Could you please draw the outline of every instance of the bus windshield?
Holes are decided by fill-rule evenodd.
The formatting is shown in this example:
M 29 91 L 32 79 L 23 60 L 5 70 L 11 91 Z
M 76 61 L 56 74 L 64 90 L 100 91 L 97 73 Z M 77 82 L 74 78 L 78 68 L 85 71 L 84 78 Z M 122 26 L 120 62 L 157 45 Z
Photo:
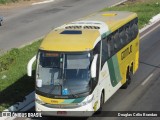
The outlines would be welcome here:
M 72 95 L 79 94 L 87 92 L 89 92 L 91 88 L 90 82 L 91 78 L 90 71 L 90 63 L 91 59 L 90 57 L 90 53 L 73 53 L 75 54 L 67 53 L 58 53 L 52 52 L 40 51 L 38 55 L 37 68 L 37 73 L 36 71 L 37 77 L 37 79 L 41 79 L 42 81 L 42 87 L 36 87 L 37 90 L 43 93 L 46 93 L 52 95 Z

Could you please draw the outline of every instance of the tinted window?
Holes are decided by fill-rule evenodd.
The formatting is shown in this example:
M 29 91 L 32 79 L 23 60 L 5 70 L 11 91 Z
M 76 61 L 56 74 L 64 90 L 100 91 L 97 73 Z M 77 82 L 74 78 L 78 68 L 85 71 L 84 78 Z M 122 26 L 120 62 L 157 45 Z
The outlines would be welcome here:
M 119 36 L 121 47 L 122 48 L 125 44 L 126 35 L 125 34 L 125 29 L 121 28 L 120 28 L 119 32 Z
M 120 36 L 118 31 L 117 30 L 114 36 L 114 40 L 117 46 L 117 50 L 118 50 L 122 47 L 121 46 Z
M 108 57 L 108 50 L 107 39 L 105 37 L 102 41 L 102 56 L 101 69 L 106 61 L 107 61 Z
M 96 54 L 100 54 L 100 48 L 101 44 L 100 43 L 102 42 L 98 42 L 93 51 L 94 56 Z
M 133 40 L 135 39 L 138 34 L 138 18 L 135 18 L 135 19 L 131 21 L 125 25 L 120 28 L 116 31 L 111 34 L 107 37 L 107 42 L 108 54 L 108 58 L 109 58 L 122 48 Z
M 108 44 L 108 56 L 111 57 L 114 53 L 114 44 L 112 38 L 111 40 L 111 35 L 107 37 L 108 42 L 107 40 L 108 43 L 107 46 Z

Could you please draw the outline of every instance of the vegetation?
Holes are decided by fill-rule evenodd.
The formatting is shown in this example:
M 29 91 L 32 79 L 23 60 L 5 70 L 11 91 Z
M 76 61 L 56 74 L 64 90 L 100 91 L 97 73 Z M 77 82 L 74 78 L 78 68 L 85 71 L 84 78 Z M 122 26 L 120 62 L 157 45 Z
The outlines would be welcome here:
M 0 0 L 0 4 L 15 3 L 22 1 L 31 1 L 29 0 Z
M 34 77 L 28 77 L 26 73 L 27 69 L 27 64 L 30 59 L 36 54 L 41 41 L 41 40 L 38 41 L 33 43 L 33 44 L 25 46 L 24 48 L 20 48 L 20 49 L 15 48 L 5 54 L 0 57 L 0 111 L 17 102 L 18 101 L 22 101 L 24 97 L 25 96 L 31 92 L 34 91 Z
M 0 0 L 0 4 L 13 3 L 20 1 L 18 0 Z
M 126 2 L 114 7 L 108 8 L 103 9 L 102 11 L 112 11 L 110 10 L 114 11 L 112 10 L 117 11 L 127 11 L 136 12 L 138 14 L 139 20 L 139 28 L 141 28 L 146 24 L 147 24 L 152 17 L 160 13 L 160 1 L 158 0 L 128 0 L 130 1 Z

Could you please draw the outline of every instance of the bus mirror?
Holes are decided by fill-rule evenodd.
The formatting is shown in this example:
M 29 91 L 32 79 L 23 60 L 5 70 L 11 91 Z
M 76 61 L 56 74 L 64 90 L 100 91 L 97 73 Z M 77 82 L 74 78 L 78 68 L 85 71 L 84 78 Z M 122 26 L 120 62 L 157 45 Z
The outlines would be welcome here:
M 96 77 L 96 71 L 97 67 L 96 69 L 97 65 L 98 54 L 96 54 L 93 59 L 91 66 L 91 77 L 94 78 Z
M 42 87 L 42 80 L 41 79 L 37 79 L 36 82 L 37 87 Z
M 36 59 L 36 54 L 29 62 L 27 66 L 27 72 L 28 76 L 32 76 L 32 66 L 34 62 Z

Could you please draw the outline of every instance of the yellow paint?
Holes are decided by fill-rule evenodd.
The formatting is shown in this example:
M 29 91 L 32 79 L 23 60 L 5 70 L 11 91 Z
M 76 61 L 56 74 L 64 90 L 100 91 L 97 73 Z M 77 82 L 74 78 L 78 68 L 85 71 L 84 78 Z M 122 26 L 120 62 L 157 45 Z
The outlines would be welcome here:
M 98 111 L 97 110 L 98 101 L 95 102 L 93 107 L 94 111 Z
M 137 17 L 137 16 L 134 12 L 134 14 L 127 15 L 129 16 L 126 18 L 124 16 L 124 18 L 120 20 L 116 20 L 114 19 L 110 22 L 111 21 L 106 21 L 106 23 L 109 27 L 111 31 L 115 31 L 116 30 L 125 24 L 129 21 Z
M 133 69 L 134 67 L 133 72 L 134 74 L 135 72 L 138 68 L 139 58 L 139 45 L 137 45 L 137 43 L 139 40 L 139 34 L 136 39 L 131 42 L 126 46 L 120 50 L 117 54 L 119 67 L 120 69 L 120 73 L 122 77 L 121 83 L 124 84 L 126 82 L 126 78 L 127 68 L 129 66 L 131 66 L 132 61 L 133 63 Z M 132 44 L 132 50 L 131 54 L 130 54 L 125 58 L 122 60 L 121 57 L 122 52 L 127 48 L 129 48 Z
M 114 13 L 105 13 L 107 14 L 102 14 L 102 16 L 116 16 L 118 14 Z
M 43 102 L 51 104 L 59 104 L 64 102 L 64 99 L 55 99 L 49 98 L 42 96 L 38 95 L 38 96 Z
M 63 29 L 61 30 L 53 31 L 48 34 L 44 39 L 40 47 L 40 48 L 44 50 L 57 51 L 66 51 L 70 52 L 77 51 L 87 51 L 89 49 L 93 49 L 95 40 L 100 36 L 99 32 L 96 30 L 84 30 L 83 29 L 82 34 L 74 35 L 75 34 L 71 35 L 65 34 L 60 34 L 63 30 Z
M 104 22 L 109 27 L 110 31 L 114 32 L 112 31 L 114 31 L 125 24 L 129 21 L 137 17 L 137 14 L 132 12 L 124 11 L 108 11 L 106 12 L 100 12 L 96 13 L 84 18 L 85 19 L 80 19 L 83 20 L 87 20 L 100 21 Z
M 97 39 L 100 35 L 99 31 L 98 29 L 92 30 L 94 29 L 84 29 L 82 30 L 82 34 L 80 34 L 74 35 L 76 34 L 68 35 L 60 34 L 63 30 L 64 32 L 64 28 L 59 28 L 58 30 L 54 30 L 49 33 L 44 39 L 40 47 L 40 49 L 44 50 L 53 51 L 59 51 L 72 52 L 85 51 L 90 50 L 94 48 L 94 45 Z M 107 11 L 109 12 L 98 12 L 81 19 L 78 20 L 87 21 L 100 21 L 106 23 L 106 26 L 108 26 L 110 30 L 105 32 L 112 32 L 114 31 L 130 20 L 138 16 L 134 13 L 130 12 L 110 11 Z M 76 30 L 75 28 L 74 30 Z
M 135 72 L 138 68 L 139 64 L 139 51 L 136 52 L 135 62 L 135 66 L 134 70 Z

